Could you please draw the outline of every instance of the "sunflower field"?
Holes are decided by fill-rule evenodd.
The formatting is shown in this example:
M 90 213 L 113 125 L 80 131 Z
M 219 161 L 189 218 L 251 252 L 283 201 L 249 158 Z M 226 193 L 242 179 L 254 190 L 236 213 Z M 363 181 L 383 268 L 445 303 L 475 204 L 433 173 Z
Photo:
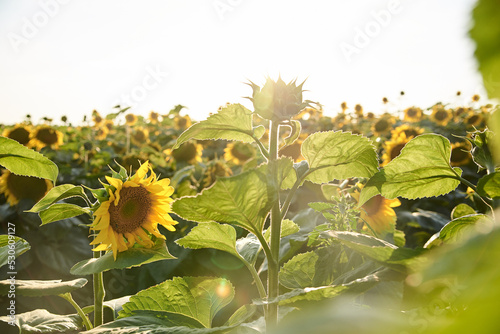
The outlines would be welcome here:
M 239 103 L 227 103 L 202 120 L 192 119 L 181 104 L 164 113 L 152 112 L 146 117 L 134 114 L 133 109 L 116 106 L 109 114 L 93 110 L 78 125 L 68 124 L 66 117 L 33 122 L 28 115 L 23 123 L 0 126 L 0 273 L 1 332 L 38 333 L 244 333 L 499 333 L 500 268 L 500 107 L 475 94 L 463 103 L 389 109 L 390 101 L 382 99 L 388 109 L 375 113 L 342 102 L 337 115 L 326 115 L 320 103 L 303 99 L 304 82 L 268 78 L 263 84 L 247 83 L 251 108 Z M 485 61 L 481 38 L 477 38 L 477 57 L 484 75 L 491 72 L 491 62 Z M 500 92 L 488 88 L 490 97 L 500 97 Z M 475 15 L 486 15 L 480 6 Z M 470 35 L 478 35 L 480 24 Z

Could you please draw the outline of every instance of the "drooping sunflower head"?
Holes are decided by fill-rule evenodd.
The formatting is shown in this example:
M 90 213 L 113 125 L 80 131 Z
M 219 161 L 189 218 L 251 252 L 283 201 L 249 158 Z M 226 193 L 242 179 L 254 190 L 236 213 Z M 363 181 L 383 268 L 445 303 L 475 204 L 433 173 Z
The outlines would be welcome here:
M 158 225 L 163 225 L 168 231 L 175 231 L 174 225 L 178 223 L 170 217 L 172 199 L 170 197 L 174 191 L 168 178 L 159 180 L 147 161 L 140 166 L 135 175 L 129 177 L 123 169 L 118 173 L 114 172 L 112 177 L 105 176 L 108 184 L 104 184 L 108 197 L 100 201 L 98 207 L 93 211 L 94 220 L 90 228 L 96 235 L 94 239 L 90 244 L 95 246 L 93 251 L 112 251 L 115 261 L 118 253 L 128 250 L 137 244 L 150 249 L 154 244 L 154 238 L 166 239 L 158 230 Z
M 140 146 L 147 144 L 149 141 L 149 134 L 148 130 L 142 127 L 136 127 L 132 133 L 131 138 L 132 141 L 135 145 Z
M 32 177 L 18 175 L 14 174 L 7 170 L 4 170 L 0 178 L 0 193 L 4 194 L 8 203 L 12 206 L 14 206 L 24 199 L 29 199 L 36 203 L 47 194 L 47 193 L 53 186 L 52 182 L 49 180 Z
M 400 126 L 391 131 L 391 138 L 395 138 L 399 137 L 402 133 L 409 139 L 413 138 L 423 133 L 425 129 L 418 127 L 413 126 L 406 124 L 404 124 Z
M 255 147 L 251 144 L 237 141 L 238 142 L 232 142 L 228 144 L 224 150 L 224 159 L 229 162 L 231 162 L 237 165 L 243 165 L 247 161 L 255 157 L 256 155 L 256 151 Z
M 202 161 L 203 146 L 195 141 L 190 141 L 183 144 L 178 148 L 174 150 L 170 149 L 166 149 L 164 152 L 167 156 L 166 160 L 169 161 L 173 159 L 177 162 L 184 162 L 190 164 L 195 164 Z
M 230 169 L 224 161 L 220 160 L 213 160 L 208 163 L 207 169 L 204 174 L 203 183 L 203 187 L 207 188 L 215 182 L 218 177 L 227 177 L 233 174 L 232 170 Z
M 446 126 L 448 123 L 453 117 L 453 115 L 451 111 L 446 109 L 441 105 L 437 105 L 432 108 L 432 112 L 430 117 L 432 121 L 441 126 Z
M 395 122 L 394 118 L 391 116 L 383 116 L 372 125 L 371 129 L 374 135 L 376 136 L 380 136 L 389 133 L 392 128 L 392 127 Z
M 63 144 L 63 133 L 47 125 L 43 125 L 36 128 L 31 134 L 31 139 L 28 146 L 34 147 L 39 150 L 45 147 L 50 147 L 56 149 Z
M 451 166 L 455 167 L 462 166 L 468 164 L 472 159 L 472 155 L 471 157 L 470 150 L 471 148 L 469 142 L 465 141 L 461 142 L 456 142 L 451 145 L 451 156 L 450 160 Z
M 192 123 L 191 118 L 187 115 L 183 116 L 177 115 L 174 118 L 174 128 L 177 130 L 182 130 L 182 131 L 190 127 Z
M 125 120 L 127 125 L 131 126 L 135 125 L 138 120 L 138 117 L 134 114 L 130 113 L 126 115 L 125 116 Z
M 383 150 L 384 152 L 382 156 L 382 160 L 381 167 L 386 165 L 400 154 L 403 147 L 411 140 L 407 137 L 403 131 L 398 137 L 392 138 L 383 144 Z
M 404 120 L 408 122 L 416 122 L 420 121 L 423 117 L 423 113 L 421 109 L 417 107 L 411 107 L 404 110 Z
M 17 124 L 12 128 L 3 130 L 2 136 L 15 140 L 21 144 L 27 146 L 30 140 L 31 131 L 31 127 L 28 125 L 21 124 Z

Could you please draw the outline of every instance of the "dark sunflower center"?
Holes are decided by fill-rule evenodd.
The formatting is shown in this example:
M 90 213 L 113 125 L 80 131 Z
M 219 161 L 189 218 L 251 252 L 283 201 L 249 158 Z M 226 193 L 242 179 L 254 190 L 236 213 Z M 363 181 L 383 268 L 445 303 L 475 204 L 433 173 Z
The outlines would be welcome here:
M 173 151 L 172 154 L 175 160 L 178 161 L 189 161 L 195 158 L 196 158 L 197 152 L 197 148 L 196 144 L 192 143 L 184 143 L 180 148 Z
M 138 131 L 136 132 L 135 132 L 134 136 L 135 140 L 137 140 L 139 142 L 144 142 L 146 140 L 146 136 L 144 132 L 142 131 Z
M 135 115 L 129 114 L 128 113 L 125 117 L 127 123 L 131 123 L 135 122 Z
M 11 139 L 15 140 L 21 144 L 24 145 L 28 143 L 30 139 L 29 137 L 30 133 L 29 131 L 22 127 L 20 127 L 11 131 L 8 136 Z
M 12 174 L 10 174 L 7 179 L 7 188 L 10 193 L 18 200 L 25 199 L 31 199 L 35 201 L 40 200 L 44 196 L 47 191 L 47 185 L 45 180 L 39 178 L 23 176 Z
M 375 125 L 375 130 L 378 132 L 382 132 L 387 131 L 388 127 L 389 129 L 389 125 L 388 121 L 384 120 L 379 120 Z
M 181 128 L 182 128 L 186 127 L 187 123 L 187 119 L 185 118 L 179 118 L 177 121 L 178 126 Z
M 400 153 L 402 149 L 405 145 L 407 143 L 401 143 L 396 145 L 391 149 L 390 154 L 390 156 L 391 160 L 392 160 L 397 157 Z
M 414 137 L 418 135 L 418 131 L 415 129 L 409 128 L 411 129 L 405 129 L 404 132 L 407 138 Z
M 36 138 L 46 145 L 51 145 L 57 143 L 58 139 L 57 134 L 53 129 L 49 128 L 43 128 L 38 131 L 37 134 Z
M 120 192 L 120 200 L 116 206 L 112 202 L 109 208 L 111 226 L 116 233 L 129 233 L 134 231 L 145 223 L 151 209 L 152 204 L 151 202 L 151 198 L 148 191 L 144 187 L 141 186 L 137 187 L 132 187 L 122 188 Z
M 410 117 L 414 117 L 417 116 L 417 110 L 412 108 L 407 111 L 407 115 Z
M 234 146 L 231 151 L 232 156 L 236 158 L 241 161 L 246 161 L 252 157 L 253 155 L 249 148 L 247 146 L 239 145 L 238 144 Z
M 369 200 L 362 206 L 368 216 L 371 216 L 377 213 L 380 209 L 382 203 L 383 197 L 380 195 L 376 195 Z
M 478 122 L 479 118 L 479 116 L 478 115 L 474 115 L 472 116 L 467 119 L 467 123 L 471 125 L 476 124 Z
M 468 159 L 470 155 L 469 152 L 462 150 L 465 148 L 458 146 L 460 147 L 457 147 L 453 148 L 451 155 L 451 162 L 455 163 L 459 163 L 464 161 Z
M 436 112 L 435 115 L 436 120 L 441 121 L 446 120 L 448 117 L 448 113 L 444 110 L 440 110 Z

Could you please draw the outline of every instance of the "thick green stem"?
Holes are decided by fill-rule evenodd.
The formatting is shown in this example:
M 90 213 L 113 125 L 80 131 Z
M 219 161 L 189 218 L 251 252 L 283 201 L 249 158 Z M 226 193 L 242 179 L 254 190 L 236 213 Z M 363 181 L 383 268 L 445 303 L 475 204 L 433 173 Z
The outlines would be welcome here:
M 98 272 L 100 273 L 93 274 L 94 306 L 94 328 L 103 324 L 103 305 L 105 294 L 104 286 L 103 281 L 103 272 Z M 94 258 L 99 258 L 101 254 L 100 250 L 99 252 L 94 252 Z
M 271 210 L 271 224 L 270 247 L 271 255 L 268 259 L 268 300 L 275 300 L 279 294 L 279 283 L 278 279 L 279 269 L 279 253 L 280 245 L 281 223 L 281 216 L 279 196 L 279 189 L 278 150 L 279 122 L 274 122 L 270 121 L 270 128 L 269 163 L 269 181 L 271 188 L 275 191 L 276 197 Z M 278 319 L 278 307 L 277 303 L 268 304 L 266 323 L 267 332 L 277 325 Z
M 86 330 L 89 330 L 93 328 L 91 323 L 88 317 L 87 316 L 80 307 L 74 300 L 72 297 L 71 292 L 70 294 L 69 292 L 64 294 L 58 295 L 68 301 L 75 309 L 82 320 L 86 328 Z

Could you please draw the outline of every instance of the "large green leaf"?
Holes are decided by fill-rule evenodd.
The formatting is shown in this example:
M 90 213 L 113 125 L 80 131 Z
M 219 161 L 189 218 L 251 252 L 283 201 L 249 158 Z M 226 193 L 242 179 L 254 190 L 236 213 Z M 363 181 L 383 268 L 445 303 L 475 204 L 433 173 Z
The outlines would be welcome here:
M 412 199 L 437 196 L 451 192 L 458 186 L 460 182 L 458 178 L 461 174 L 461 169 L 457 167 L 453 168 L 450 165 L 451 148 L 449 140 L 441 135 L 431 134 L 425 134 L 416 137 L 409 141 L 402 150 L 399 156 L 394 159 L 370 179 L 362 190 L 360 196 L 359 205 L 362 205 L 372 197 L 379 194 L 389 199 L 393 199 L 397 197 Z
M 288 236 L 297 232 L 300 230 L 300 227 L 291 220 L 289 219 L 283 219 L 281 225 L 280 238 L 282 238 Z M 267 242 L 270 242 L 270 238 L 271 230 L 267 228 L 264 234 L 264 237 Z
M 439 233 L 439 238 L 444 242 L 451 243 L 459 241 L 464 239 L 468 237 L 467 233 L 470 235 L 475 233 L 477 229 L 481 229 L 481 228 L 492 224 L 491 220 L 488 216 L 481 214 L 472 214 L 455 219 L 451 221 L 446 225 L 443 228 Z
M 346 246 L 369 258 L 370 258 L 390 268 L 403 273 L 406 273 L 409 266 L 414 265 L 423 261 L 422 255 L 425 251 L 421 250 L 417 250 L 406 248 L 399 248 L 383 240 L 370 236 L 354 232 L 340 231 L 332 231 L 328 233 L 334 238 Z
M 240 257 L 236 249 L 236 231 L 232 226 L 225 224 L 221 224 L 214 222 L 209 222 L 207 223 L 200 223 L 191 230 L 188 235 L 180 239 L 176 240 L 176 243 L 184 247 L 193 249 L 208 248 L 216 249 L 227 252 L 236 256 Z
M 166 246 L 165 241 L 158 239 L 156 245 L 151 248 L 146 248 L 140 247 L 128 249 L 127 251 L 119 252 L 115 261 L 111 252 L 109 252 L 98 258 L 93 258 L 81 261 L 74 265 L 71 269 L 71 274 L 76 275 L 89 275 L 114 269 L 122 269 L 140 266 L 149 263 L 162 260 L 175 259 L 175 257 L 170 254 Z
M 0 235 L 0 267 L 10 262 L 7 272 L 16 272 L 15 262 L 11 262 L 13 260 L 31 248 L 29 243 L 25 240 L 19 237 L 12 235 Z M 9 258 L 9 256 L 14 256 L 15 258 Z M 12 252 L 9 255 L 9 249 Z
M 211 328 L 213 319 L 217 312 L 229 303 L 234 297 L 234 288 L 228 280 L 221 278 L 193 277 L 176 277 L 160 284 L 146 289 L 131 297 L 128 303 L 124 304 L 120 317 L 127 317 L 137 310 L 164 311 L 183 315 L 194 319 L 207 328 Z
M 451 213 L 451 217 L 452 219 L 456 219 L 461 217 L 469 215 L 476 214 L 476 212 L 473 208 L 468 205 L 464 203 L 461 203 L 454 207 Z
M 498 5 L 498 1 L 494 0 L 479 0 L 473 12 L 473 23 L 470 35 L 476 44 L 475 56 L 478 62 L 479 69 L 483 77 L 484 85 L 490 98 L 500 98 L 500 27 L 497 22 L 500 22 L 500 11 Z
M 0 321 L 15 323 L 19 329 L 19 333 L 26 334 L 36 334 L 71 333 L 76 332 L 82 329 L 83 325 L 81 317 L 77 314 L 69 315 L 59 315 L 50 313 L 44 309 L 37 309 L 37 310 L 15 315 L 15 320 L 13 320 L 8 316 L 4 316 L 0 317 Z
M 495 172 L 484 176 L 478 181 L 477 186 L 478 193 L 483 196 L 485 196 L 496 199 L 496 198 L 500 198 L 500 172 Z
M 352 177 L 370 177 L 378 171 L 378 163 L 375 149 L 368 138 L 346 132 L 336 131 L 328 131 L 315 133 L 306 138 L 302 144 L 302 154 L 309 163 L 309 174 L 306 179 L 315 183 L 326 183 L 336 179 L 344 179 Z
M 263 134 L 265 129 L 261 126 L 254 130 L 252 127 L 252 112 L 240 104 L 232 104 L 223 108 L 216 113 L 208 117 L 207 120 L 194 124 L 180 135 L 173 149 L 175 149 L 190 139 L 197 139 L 201 140 L 212 139 L 221 139 L 234 141 L 236 140 L 249 143 L 254 141 L 253 137 L 254 133 L 259 139 Z
M 0 136 L 0 164 L 15 174 L 20 175 L 29 176 L 48 179 L 53 181 L 54 183 L 57 181 L 58 171 L 58 167 L 51 161 L 39 153 L 27 148 L 16 141 L 5 137 Z
M 15 280 L 14 287 L 15 285 L 15 294 L 34 297 L 63 294 L 69 292 L 82 288 L 87 283 L 87 279 L 83 278 L 79 278 L 71 281 L 51 280 Z M 7 280 L 2 280 L 0 283 L 0 295 L 7 295 L 12 286 L 13 281 Z
M 73 197 L 79 197 L 87 199 L 87 197 L 83 190 L 82 186 L 77 186 L 70 184 L 65 184 L 54 187 L 50 190 L 42 199 L 31 208 L 28 212 L 39 212 L 45 210 L 51 206 L 55 203 L 61 200 Z
M 42 225 L 43 225 L 61 220 L 78 216 L 84 214 L 90 214 L 90 209 L 85 207 L 81 207 L 77 205 L 71 204 L 54 204 L 49 208 L 39 213 L 39 215 L 42 221 Z
M 261 233 L 266 218 L 276 198 L 276 194 L 268 183 L 268 167 L 265 163 L 256 169 L 231 177 L 223 178 L 219 178 L 212 187 L 204 190 L 200 194 L 195 197 L 186 197 L 176 200 L 173 204 L 172 208 L 175 213 L 184 219 L 199 222 L 219 222 L 237 225 L 242 227 L 255 234 Z

